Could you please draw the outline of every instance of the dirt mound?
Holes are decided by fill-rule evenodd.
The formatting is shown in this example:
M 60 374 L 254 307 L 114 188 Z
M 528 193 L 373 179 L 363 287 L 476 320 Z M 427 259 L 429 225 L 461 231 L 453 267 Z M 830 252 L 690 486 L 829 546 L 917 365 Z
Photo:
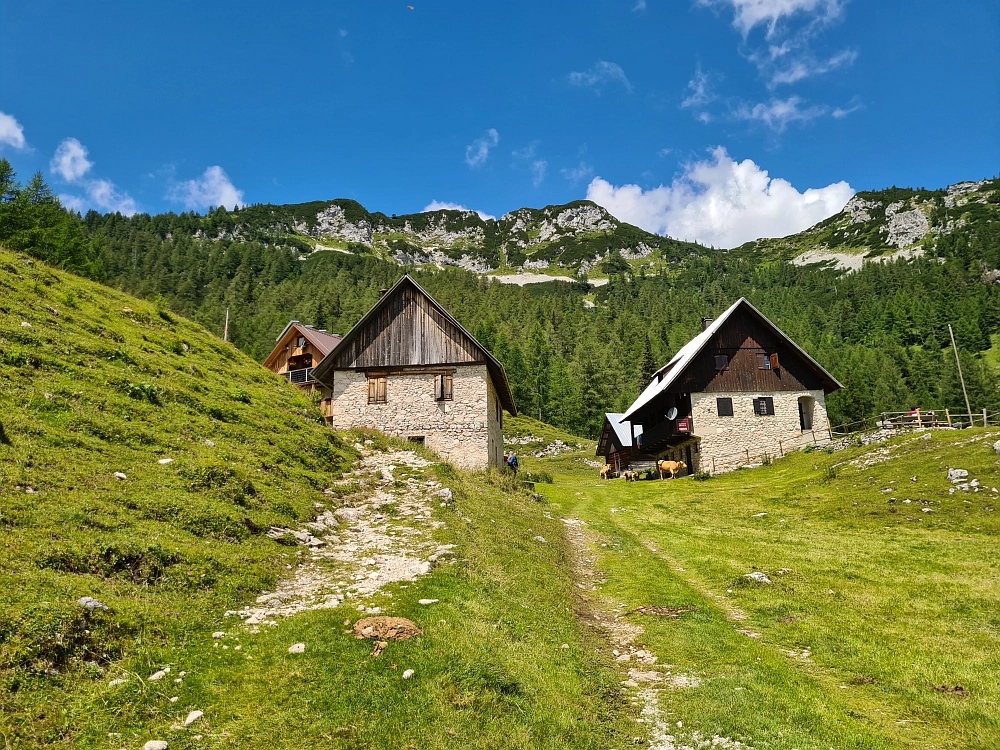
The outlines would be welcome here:
M 381 616 L 360 619 L 353 625 L 353 631 L 357 639 L 372 639 L 390 641 L 404 641 L 416 636 L 423 634 L 416 624 L 406 618 Z
M 653 616 L 676 618 L 683 614 L 696 611 L 698 607 L 692 606 L 673 607 L 661 606 L 640 606 L 626 614 L 637 613 Z
M 970 692 L 961 686 L 953 686 L 941 685 L 939 686 L 932 686 L 932 690 L 939 692 L 964 697 L 970 695 Z

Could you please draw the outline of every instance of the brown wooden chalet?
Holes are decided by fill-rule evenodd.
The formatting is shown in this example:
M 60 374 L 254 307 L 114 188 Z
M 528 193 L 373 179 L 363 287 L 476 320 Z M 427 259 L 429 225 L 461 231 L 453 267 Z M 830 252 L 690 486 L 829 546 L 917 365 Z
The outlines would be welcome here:
M 315 366 L 334 350 L 341 341 L 340 337 L 293 320 L 285 328 L 276 340 L 276 346 L 264 361 L 264 367 L 284 376 L 292 383 L 301 386 L 311 388 L 315 387 L 315 380 L 312 375 Z
M 842 385 L 743 297 L 716 320 L 703 320 L 703 331 L 684 346 L 664 367 L 657 371 L 647 388 L 621 417 L 620 424 L 631 423 L 633 449 L 662 458 L 686 461 L 690 470 L 718 471 L 753 461 L 765 454 L 774 456 L 808 442 L 815 443 L 829 441 L 825 396 Z
M 452 462 L 463 467 L 499 466 L 503 461 L 502 411 L 515 415 L 517 411 L 503 365 L 407 274 L 388 290 L 327 357 L 315 367 L 311 375 L 323 385 L 328 422 L 341 429 L 367 427 L 424 443 Z

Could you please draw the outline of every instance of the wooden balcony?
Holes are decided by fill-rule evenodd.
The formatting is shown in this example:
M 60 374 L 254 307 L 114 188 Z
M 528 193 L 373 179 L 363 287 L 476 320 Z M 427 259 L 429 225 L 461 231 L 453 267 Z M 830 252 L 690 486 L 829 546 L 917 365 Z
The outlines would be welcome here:
M 679 418 L 675 420 L 665 420 L 653 426 L 644 427 L 643 432 L 637 439 L 637 449 L 644 453 L 654 453 L 668 446 L 672 443 L 679 443 L 688 438 L 693 432 L 693 419 L 689 416 Z
M 305 385 L 315 382 L 314 378 L 312 377 L 313 367 L 305 368 L 287 371 L 284 375 L 290 383 L 298 385 Z

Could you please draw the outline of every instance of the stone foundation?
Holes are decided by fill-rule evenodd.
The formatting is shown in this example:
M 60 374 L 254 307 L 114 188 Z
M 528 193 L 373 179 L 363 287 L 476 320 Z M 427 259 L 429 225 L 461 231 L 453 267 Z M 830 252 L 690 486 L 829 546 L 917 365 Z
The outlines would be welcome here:
M 480 469 L 490 465 L 499 466 L 502 458 L 503 443 L 497 396 L 485 365 L 467 365 L 444 369 L 453 370 L 453 401 L 436 401 L 434 395 L 435 374 L 431 372 L 395 372 L 388 376 L 386 387 L 386 404 L 369 404 L 367 375 L 362 371 L 343 370 L 334 372 L 333 413 L 329 421 L 335 429 L 367 428 L 406 438 L 422 438 L 426 446 L 454 465 L 465 469 Z

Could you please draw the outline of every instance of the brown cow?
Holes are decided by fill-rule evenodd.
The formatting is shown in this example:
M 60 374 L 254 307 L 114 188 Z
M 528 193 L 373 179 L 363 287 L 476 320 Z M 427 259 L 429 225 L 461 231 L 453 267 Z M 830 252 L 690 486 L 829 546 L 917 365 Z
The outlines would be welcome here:
M 687 465 L 681 461 L 668 461 L 662 460 L 657 462 L 657 466 L 659 471 L 660 479 L 664 479 L 664 474 L 669 473 L 671 478 L 675 479 L 680 471 L 687 469 Z
M 608 464 L 603 464 L 600 470 L 600 479 L 609 479 L 612 472 L 612 466 Z

